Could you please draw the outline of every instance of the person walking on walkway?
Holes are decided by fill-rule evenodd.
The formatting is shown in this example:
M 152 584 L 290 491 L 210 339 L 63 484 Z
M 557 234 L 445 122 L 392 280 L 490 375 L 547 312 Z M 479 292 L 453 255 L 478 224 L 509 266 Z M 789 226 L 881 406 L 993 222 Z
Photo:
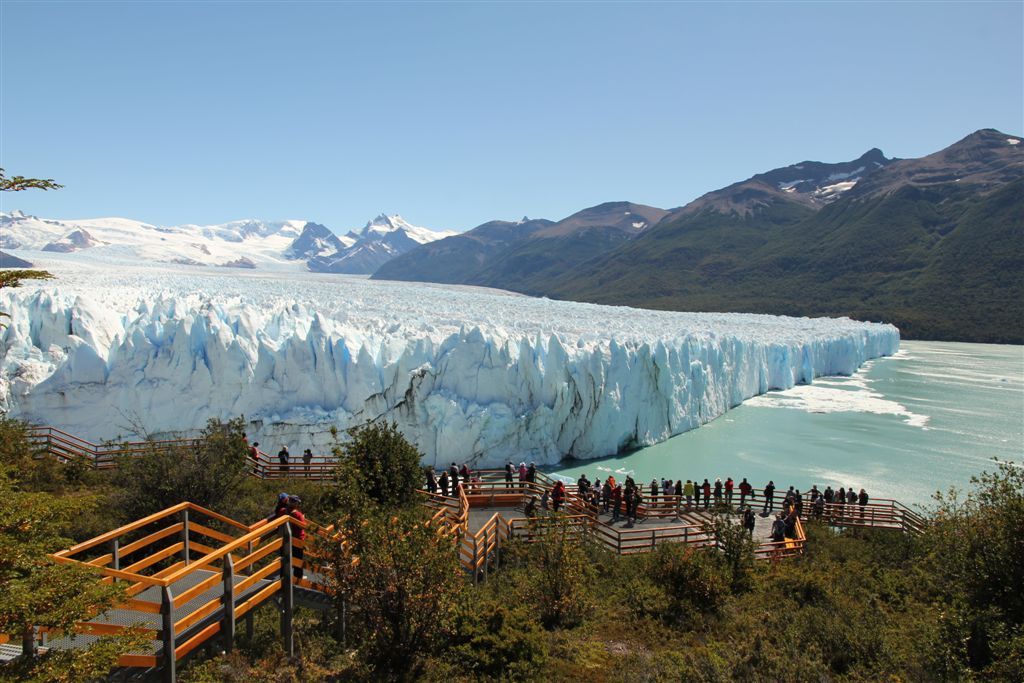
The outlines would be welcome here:
M 289 464 L 290 456 L 287 445 L 286 445 L 279 451 L 278 456 L 279 462 L 281 466 L 281 471 L 287 473 L 289 470 Z
M 734 485 L 733 479 L 730 477 L 728 477 L 724 485 L 725 495 L 726 504 L 731 508 L 732 504 Z
M 749 483 L 745 477 L 739 485 L 740 495 L 740 507 L 742 508 L 744 504 L 747 497 L 752 495 L 752 487 Z M 751 504 L 753 504 L 753 498 L 751 498 Z
M 765 499 L 762 514 L 766 516 L 773 510 L 773 500 L 775 488 L 774 482 L 770 480 L 763 490 L 763 494 Z
M 771 529 L 771 540 L 774 542 L 780 542 L 785 540 L 785 530 L 786 526 L 781 513 L 777 513 L 773 522 Z
M 753 538 L 754 528 L 755 530 L 755 514 L 752 508 L 748 506 L 744 509 L 743 518 L 743 526 L 747 531 L 750 537 Z

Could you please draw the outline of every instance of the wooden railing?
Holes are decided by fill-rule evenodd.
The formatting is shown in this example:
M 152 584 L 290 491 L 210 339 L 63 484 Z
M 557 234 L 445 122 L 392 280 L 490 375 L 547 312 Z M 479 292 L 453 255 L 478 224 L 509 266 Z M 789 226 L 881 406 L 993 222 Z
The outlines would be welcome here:
M 317 588 L 308 580 L 300 582 L 293 577 L 292 568 L 308 564 L 293 557 L 293 548 L 302 548 L 305 541 L 292 537 L 292 525 L 303 526 L 289 515 L 246 525 L 192 503 L 184 502 L 51 555 L 57 562 L 82 564 L 95 568 L 105 582 L 126 582 L 126 601 L 100 616 L 76 625 L 76 632 L 102 636 L 125 632 L 132 624 L 116 624 L 112 616 L 143 623 L 137 630 L 156 642 L 151 646 L 152 654 L 122 654 L 118 664 L 127 667 L 163 667 L 165 678 L 174 679 L 177 661 L 219 633 L 229 649 L 234 638 L 236 621 L 272 597 L 281 594 L 286 642 L 290 644 L 294 584 Z
M 37 450 L 52 456 L 65 463 L 79 463 L 94 469 L 108 469 L 116 466 L 121 458 L 139 457 L 148 453 L 197 447 L 202 442 L 191 438 L 105 444 L 96 444 L 53 427 L 45 426 L 35 426 L 28 429 L 30 440 Z M 332 479 L 336 459 L 332 456 L 314 455 L 308 463 L 299 456 L 291 455 L 286 463 L 282 463 L 280 458 L 256 449 L 256 458 L 247 453 L 246 459 L 251 475 L 264 479 L 293 478 L 316 480 Z

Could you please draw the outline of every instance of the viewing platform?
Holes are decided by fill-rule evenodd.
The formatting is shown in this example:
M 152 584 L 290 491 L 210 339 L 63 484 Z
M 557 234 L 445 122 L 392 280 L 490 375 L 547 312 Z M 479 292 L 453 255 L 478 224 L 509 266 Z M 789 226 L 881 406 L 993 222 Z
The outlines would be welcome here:
M 295 553 L 306 544 L 292 534 L 302 524 L 287 516 L 245 524 L 187 501 L 53 554 L 55 561 L 94 566 L 103 581 L 127 583 L 127 601 L 76 626 L 74 636 L 49 639 L 43 630 L 35 635 L 49 648 L 85 648 L 102 636 L 122 633 L 132 625 L 147 638 L 145 647 L 119 658 L 119 666 L 174 682 L 179 663 L 197 648 L 216 643 L 225 650 L 231 649 L 240 619 L 251 634 L 253 609 L 270 601 L 281 614 L 281 631 L 286 652 L 293 653 L 292 617 L 296 604 L 325 610 L 330 603 L 316 557 Z M 688 505 L 680 496 L 643 494 L 634 521 L 614 517 L 579 496 L 576 484 L 567 484 L 563 509 L 558 513 L 541 508 L 541 497 L 556 485 L 555 479 L 536 471 L 533 481 L 506 481 L 505 471 L 482 470 L 467 484 L 459 484 L 449 497 L 421 490 L 424 505 L 431 511 L 430 521 L 451 536 L 461 566 L 474 583 L 485 581 L 503 562 L 503 548 L 515 541 L 531 544 L 554 528 L 620 555 L 649 552 L 666 542 L 717 551 L 721 524 L 739 524 L 738 508 L 726 505 Z M 180 440 L 98 446 L 50 427 L 33 428 L 32 437 L 41 455 L 100 469 L 115 467 L 122 457 L 135 457 L 155 449 L 195 447 L 198 441 Z M 822 523 L 836 528 L 871 527 L 918 535 L 927 521 L 897 501 L 876 499 L 865 505 L 826 504 L 819 515 Z M 763 492 L 756 489 L 746 502 L 755 508 L 755 558 L 774 562 L 803 553 L 807 541 L 802 518 L 795 518 L 789 537 L 782 541 L 770 540 L 771 514 L 762 514 Z M 286 471 L 261 457 L 253 463 L 252 476 L 272 478 L 295 477 L 330 480 L 334 459 L 323 458 L 308 470 L 292 462 Z M 309 521 L 306 533 L 329 536 L 335 532 Z M 295 575 L 295 568 L 303 569 L 302 579 Z M 803 504 L 806 519 L 812 506 Z M 525 511 L 533 498 L 532 515 Z

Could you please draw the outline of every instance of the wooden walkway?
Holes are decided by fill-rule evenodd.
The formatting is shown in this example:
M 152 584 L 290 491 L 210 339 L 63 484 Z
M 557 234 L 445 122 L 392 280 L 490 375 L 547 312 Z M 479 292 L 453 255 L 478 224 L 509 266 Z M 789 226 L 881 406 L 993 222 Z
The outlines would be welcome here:
M 291 619 L 296 603 L 324 609 L 328 603 L 314 557 L 298 560 L 293 551 L 305 544 L 292 536 L 292 527 L 300 524 L 289 516 L 247 525 L 187 501 L 54 554 L 58 562 L 87 564 L 97 569 L 105 581 L 127 582 L 127 601 L 76 626 L 76 635 L 47 641 L 50 648 L 83 648 L 104 635 L 118 634 L 133 625 L 149 637 L 147 647 L 121 657 L 120 666 L 175 681 L 178 663 L 198 648 L 216 641 L 226 650 L 231 650 L 239 618 L 251 629 L 252 610 L 270 601 L 280 610 L 285 652 L 294 653 Z M 687 505 L 676 496 L 644 496 L 635 522 L 617 521 L 579 498 L 576 485 L 567 485 L 565 508 L 559 515 L 539 510 L 532 518 L 523 511 L 529 498 L 539 499 L 556 481 L 538 472 L 535 481 L 506 483 L 504 471 L 486 470 L 474 473 L 481 480 L 458 486 L 453 497 L 421 492 L 434 524 L 451 536 L 463 568 L 475 583 L 486 579 L 502 562 L 502 547 L 513 539 L 534 542 L 553 529 L 580 535 L 619 555 L 647 552 L 665 543 L 681 543 L 691 547 L 718 548 L 713 511 Z M 66 462 L 78 460 L 100 469 L 115 466 L 118 458 L 138 456 L 155 448 L 188 447 L 196 442 L 182 441 L 97 446 L 48 426 L 32 431 L 39 450 Z M 867 505 L 826 505 L 821 520 L 834 527 L 874 527 L 914 534 L 922 532 L 926 520 L 896 501 L 879 499 Z M 757 514 L 755 557 L 770 561 L 801 554 L 807 539 L 800 519 L 796 520 L 794 537 L 775 543 L 768 538 L 773 516 Z M 293 473 L 254 462 L 255 476 L 289 476 Z M 324 462 L 308 478 L 327 479 L 333 463 Z M 750 502 L 758 512 L 764 499 L 757 489 Z M 735 522 L 737 515 L 724 506 L 717 513 Z M 301 581 L 293 577 L 292 567 L 303 567 L 306 575 Z M 308 533 L 333 534 L 309 522 Z

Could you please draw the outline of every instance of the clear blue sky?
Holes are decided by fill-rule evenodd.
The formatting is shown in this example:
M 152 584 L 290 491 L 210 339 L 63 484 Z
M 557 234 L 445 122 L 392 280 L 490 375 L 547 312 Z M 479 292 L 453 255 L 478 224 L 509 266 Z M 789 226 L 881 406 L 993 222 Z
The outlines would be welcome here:
M 935 151 L 982 127 L 1024 135 L 1024 3 L 524 3 L 32 2 L 0 0 L 0 163 L 10 174 L 54 178 L 67 186 L 59 192 L 3 193 L 1 207 L 62 219 L 120 215 L 160 224 L 213 223 L 246 217 L 312 219 L 343 233 L 384 210 L 428 227 L 464 230 L 493 218 L 560 217 L 603 201 L 628 200 L 668 208 L 764 170 L 805 160 L 842 161 L 879 146 L 888 156 L 915 157 Z

